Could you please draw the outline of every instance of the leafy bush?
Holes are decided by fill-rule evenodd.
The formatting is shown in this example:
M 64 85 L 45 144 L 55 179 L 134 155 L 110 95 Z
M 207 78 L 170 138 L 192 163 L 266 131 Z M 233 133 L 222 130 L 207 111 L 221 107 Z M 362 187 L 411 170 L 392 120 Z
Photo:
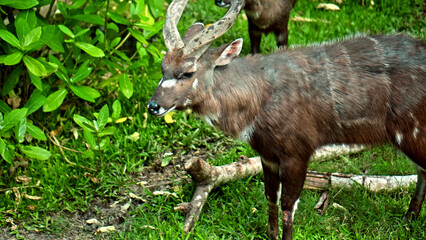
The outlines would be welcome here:
M 160 52 L 151 40 L 162 29 L 163 5 L 162 0 L 134 0 L 130 2 L 117 0 L 83 0 L 69 1 L 39 0 L 0 0 L 0 10 L 2 18 L 0 22 L 0 65 L 2 69 L 0 73 L 1 84 L 0 117 L 0 166 L 11 165 L 15 158 L 19 159 L 25 157 L 39 159 L 47 159 L 51 155 L 42 142 L 47 140 L 46 131 L 58 128 L 57 124 L 63 124 L 60 120 L 63 115 L 71 116 L 76 109 L 89 103 L 95 106 L 101 101 L 100 96 L 104 94 L 117 98 L 130 99 L 133 94 L 133 80 L 136 76 L 136 72 L 161 59 Z M 90 134 L 85 134 L 90 138 Z

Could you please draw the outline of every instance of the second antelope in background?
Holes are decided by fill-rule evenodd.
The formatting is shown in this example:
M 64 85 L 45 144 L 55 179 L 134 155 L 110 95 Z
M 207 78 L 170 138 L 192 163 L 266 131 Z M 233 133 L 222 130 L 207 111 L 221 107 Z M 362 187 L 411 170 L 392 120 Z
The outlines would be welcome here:
M 309 159 L 317 147 L 334 143 L 357 144 L 377 144 L 390 143 L 403 152 L 418 166 L 418 180 L 415 192 L 407 211 L 406 218 L 416 218 L 420 213 L 426 189 L 426 46 L 424 42 L 402 34 L 370 36 L 360 35 L 343 40 L 309 47 L 299 47 L 269 55 L 256 55 L 238 58 L 243 41 L 239 39 L 216 48 L 209 48 L 210 44 L 231 27 L 244 5 L 244 0 L 234 0 L 226 15 L 215 23 L 205 28 L 203 24 L 197 23 L 191 26 L 181 38 L 176 26 L 188 0 L 174 0 L 168 7 L 163 33 L 166 46 L 168 50 L 161 64 L 163 77 L 147 105 L 149 112 L 156 116 L 162 116 L 171 111 L 189 109 L 229 135 L 245 140 L 261 155 L 264 174 L 265 192 L 269 205 L 268 236 L 275 240 L 279 235 L 278 212 L 280 206 L 283 218 L 283 239 L 292 239 L 294 214 L 305 179 Z
M 251 44 L 251 53 L 253 54 L 260 53 L 260 46 L 262 33 L 266 35 L 270 33 L 274 34 L 276 38 L 277 46 L 281 48 L 287 47 L 288 41 L 288 23 L 290 15 L 290 12 L 294 6 L 296 0 L 246 0 L 244 8 L 248 20 L 249 28 L 249 33 Z M 215 0 L 215 4 L 220 7 L 229 7 L 231 0 Z

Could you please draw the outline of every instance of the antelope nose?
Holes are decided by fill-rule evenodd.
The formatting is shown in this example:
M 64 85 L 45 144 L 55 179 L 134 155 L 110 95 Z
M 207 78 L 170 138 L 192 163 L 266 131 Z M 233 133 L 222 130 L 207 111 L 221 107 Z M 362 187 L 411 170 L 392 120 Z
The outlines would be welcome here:
M 158 114 L 159 108 L 160 110 L 160 106 L 155 102 L 149 101 L 147 105 L 148 110 L 150 114 L 154 114 L 152 115 Z

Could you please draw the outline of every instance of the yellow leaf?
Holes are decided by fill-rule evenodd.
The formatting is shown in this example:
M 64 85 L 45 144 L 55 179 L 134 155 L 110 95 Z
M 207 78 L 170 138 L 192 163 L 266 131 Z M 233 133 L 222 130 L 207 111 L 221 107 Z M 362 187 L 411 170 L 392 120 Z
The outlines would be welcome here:
M 341 10 L 340 9 L 337 5 L 329 3 L 321 3 L 319 4 L 318 4 L 316 8 L 318 9 L 322 8 L 326 10 L 337 11 Z
M 127 117 L 122 117 L 124 118 L 120 118 L 115 121 L 115 123 L 121 123 L 126 121 L 127 119 Z
M 166 123 L 172 123 L 176 121 L 171 117 L 176 113 L 174 112 L 171 112 L 167 113 L 164 117 Z

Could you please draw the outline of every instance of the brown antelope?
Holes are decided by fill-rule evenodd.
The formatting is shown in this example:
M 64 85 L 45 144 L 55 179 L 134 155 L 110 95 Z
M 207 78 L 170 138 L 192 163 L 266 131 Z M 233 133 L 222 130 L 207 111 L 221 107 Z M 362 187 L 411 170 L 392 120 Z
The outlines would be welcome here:
M 208 46 L 230 28 L 244 5 L 244 0 L 234 0 L 225 16 L 215 23 L 205 28 L 200 22 L 192 25 L 181 38 L 176 26 L 188 0 L 174 0 L 168 7 L 163 33 L 166 46 L 168 50 L 161 64 L 163 77 L 147 105 L 149 112 L 156 116 L 162 116 L 171 111 L 189 108 L 213 125 L 230 135 L 247 141 L 262 157 L 266 195 L 269 205 L 268 236 L 273 239 L 279 237 L 278 210 L 280 205 L 283 217 L 283 239 L 291 239 L 294 213 L 304 183 L 309 158 L 317 147 L 333 143 L 358 144 L 373 144 L 392 143 L 416 163 L 418 171 L 417 187 L 406 214 L 406 218 L 416 218 L 420 212 L 426 189 L 426 46 L 424 42 L 402 34 L 373 36 L 359 35 L 335 42 L 320 44 L 309 47 L 298 47 L 268 55 L 252 55 L 237 59 L 244 40 L 239 39 L 214 49 Z
M 288 41 L 288 23 L 290 15 L 290 12 L 294 6 L 296 0 L 246 0 L 244 10 L 248 20 L 249 30 L 249 34 L 251 45 L 251 50 L 252 54 L 260 53 L 260 46 L 262 34 L 274 33 L 278 48 L 286 48 Z M 231 0 L 215 0 L 215 4 L 220 7 L 229 7 Z

